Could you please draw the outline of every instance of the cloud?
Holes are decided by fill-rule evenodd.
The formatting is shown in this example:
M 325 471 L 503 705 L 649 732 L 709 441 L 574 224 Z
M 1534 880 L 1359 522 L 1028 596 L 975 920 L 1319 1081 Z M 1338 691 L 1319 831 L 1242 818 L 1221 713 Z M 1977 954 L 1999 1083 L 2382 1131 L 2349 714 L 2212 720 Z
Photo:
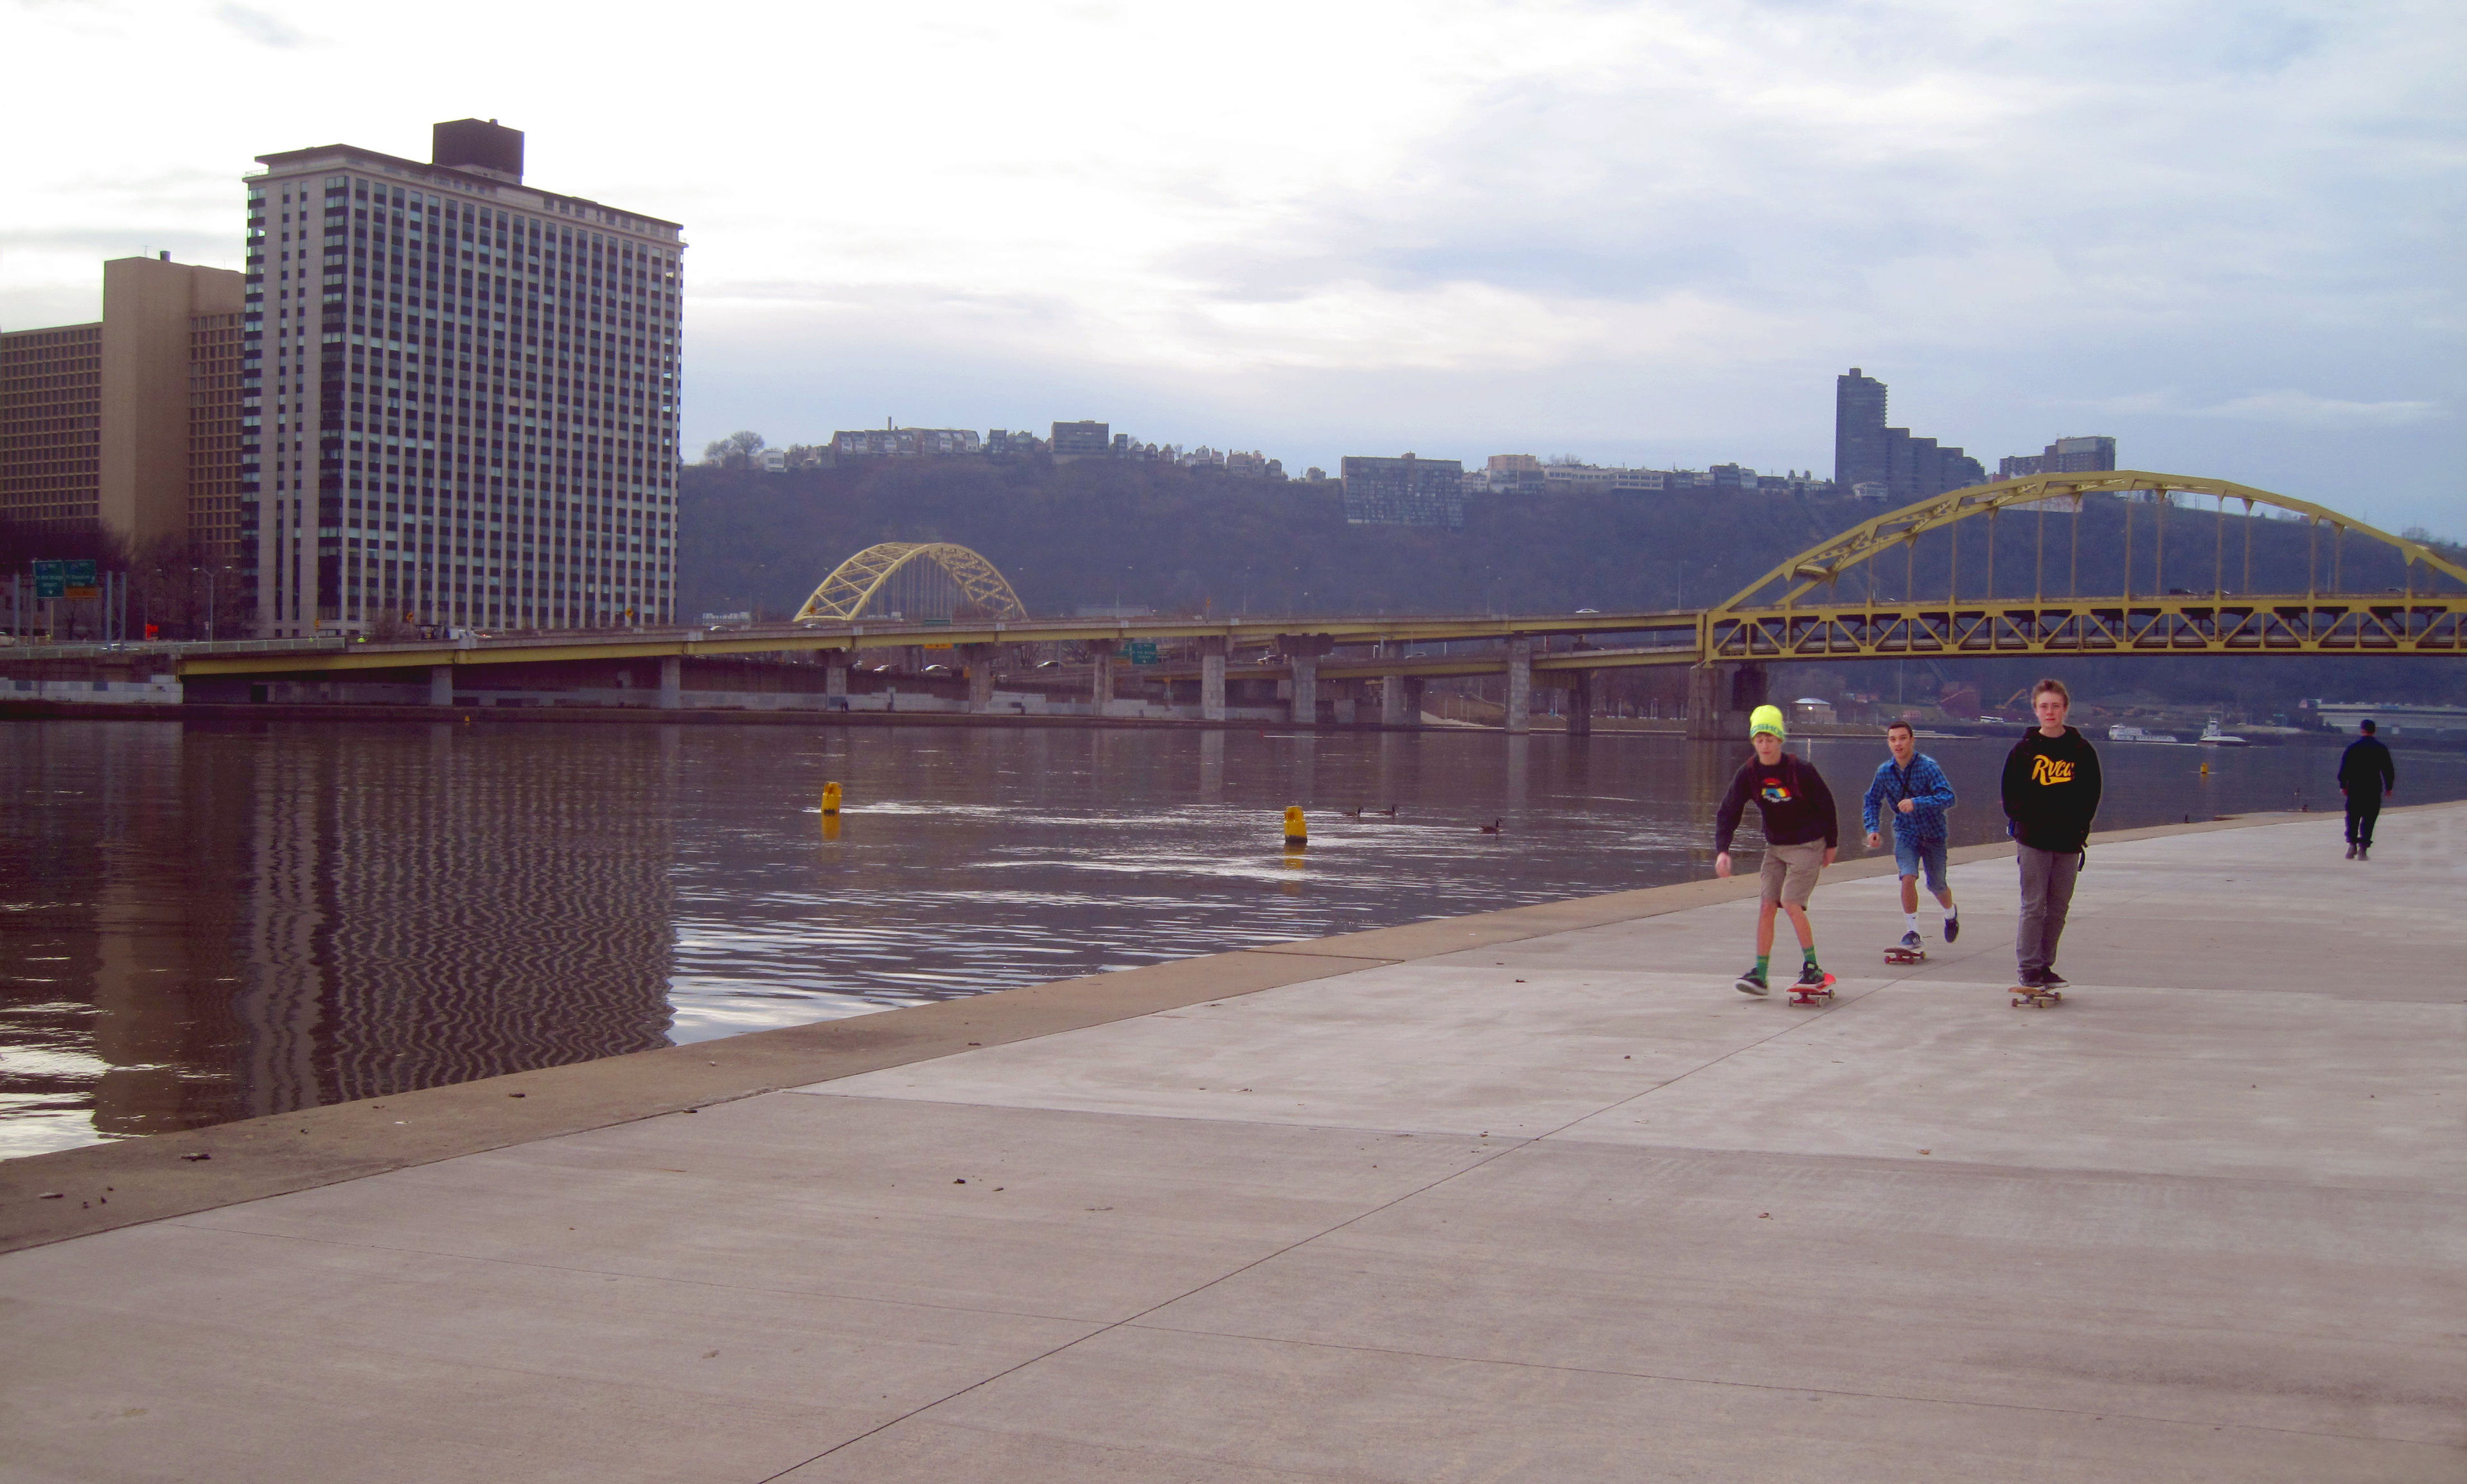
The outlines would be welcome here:
M 2274 423 L 2323 430 L 2388 427 L 2439 419 L 2446 416 L 2444 409 L 2433 402 L 2418 400 L 2365 402 L 2324 397 L 2297 390 L 2279 390 L 2253 393 L 2199 409 L 2195 415 L 2202 416 Z
M 215 12 L 216 18 L 247 38 L 264 46 L 281 49 L 291 49 L 305 44 L 309 38 L 303 33 L 271 13 L 238 4 L 224 4 Z

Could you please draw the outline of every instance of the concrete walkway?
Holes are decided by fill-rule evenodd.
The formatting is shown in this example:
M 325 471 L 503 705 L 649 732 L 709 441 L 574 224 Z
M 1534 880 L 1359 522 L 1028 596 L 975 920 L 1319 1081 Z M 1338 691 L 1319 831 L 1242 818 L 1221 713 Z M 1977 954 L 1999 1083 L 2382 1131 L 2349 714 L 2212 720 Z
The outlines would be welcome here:
M 2061 965 L 2078 988 L 2054 1011 L 2009 1008 L 2012 866 L 1981 850 L 1955 871 L 1968 931 L 1916 972 L 1885 970 L 1875 950 L 1900 931 L 1889 878 L 1830 880 L 1815 902 L 1822 947 L 1845 992 L 1825 1010 L 1736 996 L 1754 905 L 1715 883 L 1263 950 L 1128 976 L 543 1073 L 0 1168 L 14 1251 L 0 1257 L 0 1480 L 1285 1481 L 1290 1480 L 2467 1480 L 2467 806 L 2390 812 L 2371 864 L 2346 865 L 2329 817 L 2095 844 Z M 60 1183 L 82 1213 L 117 1169 L 122 1207 L 189 1213 L 102 1231 L 25 1226 L 29 1180 Z M 758 1068 L 780 1090 L 735 1097 L 687 1085 Z M 615 1121 L 628 1076 L 682 1110 Z M 548 1135 L 483 1130 L 489 1108 Z

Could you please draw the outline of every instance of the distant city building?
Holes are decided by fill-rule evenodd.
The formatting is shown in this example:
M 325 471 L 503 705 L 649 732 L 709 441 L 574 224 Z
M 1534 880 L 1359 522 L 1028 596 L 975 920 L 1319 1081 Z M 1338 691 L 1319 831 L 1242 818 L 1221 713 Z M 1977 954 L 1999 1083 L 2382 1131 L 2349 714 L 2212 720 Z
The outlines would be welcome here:
M 1735 464 L 1717 464 L 1707 470 L 1668 470 L 1592 465 L 1565 460 L 1545 463 L 1529 455 L 1492 455 L 1483 469 L 1467 472 L 1462 483 L 1468 494 L 1583 493 L 1631 495 L 1706 488 L 1799 493 L 1832 493 L 1833 485 L 1808 473 L 1794 471 L 1780 475 L 1760 475 L 1754 469 Z
M 249 392 L 243 410 L 241 561 L 262 636 L 366 631 L 383 621 L 568 628 L 672 620 L 682 239 L 680 225 L 524 184 L 522 132 L 469 118 L 434 126 L 430 163 L 339 144 L 258 156 L 263 170 L 246 177 Z
M 2000 461 L 1998 479 L 2004 480 L 2057 473 L 2116 470 L 2116 439 L 2110 436 L 2061 438 L 2035 456 L 2008 456 Z
M 1108 424 L 1098 421 L 1052 422 L 1051 449 L 1057 463 L 1076 459 L 1106 457 L 1111 451 L 1111 436 Z
M 1344 506 L 1347 523 L 1444 527 L 1455 530 L 1462 528 L 1465 503 L 1462 461 L 1423 459 L 1410 452 L 1398 458 L 1346 456 L 1341 461 Z
M 1852 497 L 1857 500 L 1881 504 L 1889 503 L 1892 493 L 1890 485 L 1881 481 L 1863 481 L 1851 486 Z
M 765 448 L 748 456 L 748 467 L 758 472 L 783 473 L 788 467 L 789 450 L 782 448 Z
M 912 458 L 967 456 L 985 451 L 986 445 L 972 429 L 887 428 L 869 430 L 846 430 L 834 432 L 831 448 L 837 458 Z M 1003 438 L 1002 430 L 994 430 L 993 438 Z
M 1837 379 L 1835 486 L 1851 489 L 1864 483 L 1883 483 L 1900 501 L 1913 501 L 1985 482 L 1984 466 L 1958 446 L 1940 446 L 1934 438 L 1913 437 L 1907 428 L 1887 427 L 1887 386 L 1854 368 Z
M 0 520 L 50 534 L 109 532 L 134 544 L 177 536 L 212 563 L 233 563 L 238 554 L 244 280 L 237 271 L 173 263 L 167 254 L 104 263 L 103 319 L 90 324 L 0 333 Z

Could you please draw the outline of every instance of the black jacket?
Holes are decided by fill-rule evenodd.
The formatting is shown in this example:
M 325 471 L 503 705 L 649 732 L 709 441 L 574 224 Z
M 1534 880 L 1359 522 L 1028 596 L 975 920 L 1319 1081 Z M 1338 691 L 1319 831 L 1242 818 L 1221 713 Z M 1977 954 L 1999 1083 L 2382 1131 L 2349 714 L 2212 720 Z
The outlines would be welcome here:
M 2337 775 L 2340 786 L 2346 791 L 2351 801 L 2371 803 L 2378 808 L 2382 796 L 2394 788 L 2394 766 L 2388 748 L 2375 737 L 2365 736 L 2350 744 L 2344 751 Z
M 1822 776 L 1810 763 L 1785 751 L 1776 765 L 1769 769 L 1753 756 L 1739 771 L 1716 811 L 1716 853 L 1728 853 L 1749 799 L 1756 801 L 1767 844 L 1797 844 L 1822 840 L 1829 847 L 1839 847 L 1836 803 Z
M 2102 779 L 2097 753 L 2076 729 L 2068 727 L 2061 737 L 2049 738 L 2033 727 L 2008 753 L 2002 777 L 2002 802 L 2017 842 L 2032 848 L 2059 853 L 2082 851 L 2101 798 Z

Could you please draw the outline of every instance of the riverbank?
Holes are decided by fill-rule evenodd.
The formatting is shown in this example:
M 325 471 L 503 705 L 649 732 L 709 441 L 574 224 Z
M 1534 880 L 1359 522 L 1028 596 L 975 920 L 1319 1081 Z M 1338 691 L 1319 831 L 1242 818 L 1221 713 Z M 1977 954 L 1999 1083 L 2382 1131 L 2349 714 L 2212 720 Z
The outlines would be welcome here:
M 2001 846 L 1957 853 L 1969 931 L 1915 970 L 1886 970 L 1873 950 L 1900 930 L 1887 861 L 1830 872 L 1815 912 L 1842 998 L 1818 1010 L 1736 996 L 1754 883 L 1707 881 L 1288 944 L 0 1163 L 0 1276 L 15 1395 L 0 1441 L 36 1474 L 122 1477 L 818 1479 L 1725 1478 L 2456 1478 L 2467 1456 L 2467 1347 L 2460 1343 L 2467 1167 L 2455 897 L 2467 872 L 2467 805 L 2389 810 L 2371 864 L 2341 862 L 2336 819 L 2289 817 L 2127 832 L 2095 841 L 2062 964 L 2076 986 L 2054 1011 L 2009 1008 L 2010 868 Z

